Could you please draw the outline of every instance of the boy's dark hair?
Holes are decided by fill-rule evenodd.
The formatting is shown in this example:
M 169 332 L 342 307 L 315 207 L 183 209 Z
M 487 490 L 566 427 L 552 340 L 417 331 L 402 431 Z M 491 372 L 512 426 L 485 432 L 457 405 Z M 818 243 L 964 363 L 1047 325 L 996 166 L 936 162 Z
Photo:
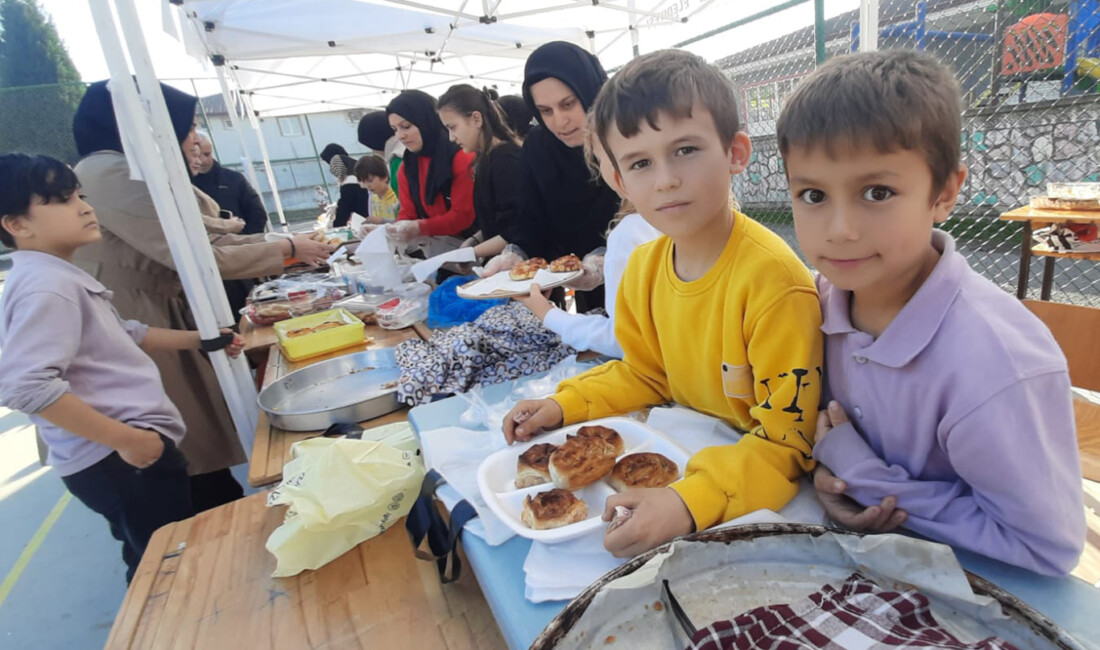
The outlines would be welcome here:
M 639 133 L 643 119 L 655 130 L 660 112 L 676 118 L 690 117 L 694 106 L 701 105 L 711 114 L 723 147 L 728 148 L 741 127 L 738 106 L 731 79 L 697 55 L 681 50 L 660 50 L 634 59 L 602 87 L 593 105 L 597 136 L 618 172 L 618 163 L 607 141 L 607 133 L 613 124 L 624 137 L 629 138 Z
M 338 155 L 347 155 L 345 148 L 338 144 L 334 143 L 330 143 L 323 148 L 320 154 L 320 158 L 326 163 L 330 163 L 333 158 Z
M 508 125 L 521 139 L 526 137 L 535 124 L 534 117 L 523 98 L 517 95 L 505 95 L 496 100 L 504 115 Z
M 13 153 L 0 155 L 0 220 L 28 215 L 32 197 L 38 196 L 46 203 L 67 201 L 73 193 L 79 189 L 79 183 L 73 170 L 64 162 L 47 156 Z M 5 229 L 0 226 L 0 240 L 6 247 L 16 248 L 14 237 Z
M 364 182 L 370 177 L 376 177 L 388 181 L 389 179 L 389 170 L 384 160 L 381 156 L 370 154 L 361 157 L 354 166 L 354 174 L 359 181 Z
M 869 143 L 882 153 L 906 150 L 921 152 L 931 170 L 934 197 L 942 189 L 950 175 L 957 170 L 960 158 L 961 103 L 959 86 L 951 70 L 932 56 L 915 50 L 888 50 L 835 57 L 801 81 L 786 101 L 776 125 L 780 153 L 785 156 L 793 147 L 808 148 L 823 146 L 830 157 L 840 148 L 852 149 Z

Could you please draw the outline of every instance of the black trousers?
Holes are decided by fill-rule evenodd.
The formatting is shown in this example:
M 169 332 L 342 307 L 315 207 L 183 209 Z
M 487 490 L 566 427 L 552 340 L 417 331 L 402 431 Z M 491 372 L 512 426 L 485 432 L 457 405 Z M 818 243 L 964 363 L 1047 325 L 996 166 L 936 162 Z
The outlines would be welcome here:
M 222 470 L 190 476 L 190 494 L 195 514 L 197 514 L 243 497 L 243 487 L 233 476 L 230 470 L 227 468 Z
M 110 526 L 111 534 L 123 544 L 122 555 L 127 567 L 127 584 L 131 581 L 152 534 L 163 525 L 193 516 L 190 488 L 185 460 L 172 441 L 162 435 L 164 451 L 160 458 L 149 467 L 140 469 L 128 464 L 115 452 L 89 468 L 62 478 L 69 491 L 90 509 L 106 518 Z

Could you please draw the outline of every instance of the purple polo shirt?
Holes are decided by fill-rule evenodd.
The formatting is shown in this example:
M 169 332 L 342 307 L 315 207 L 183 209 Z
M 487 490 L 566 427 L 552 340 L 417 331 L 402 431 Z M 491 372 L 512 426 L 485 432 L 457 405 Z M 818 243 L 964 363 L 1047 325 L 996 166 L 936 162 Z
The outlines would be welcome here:
M 848 484 L 848 495 L 863 505 L 875 505 L 891 494 L 909 514 L 905 527 L 929 538 L 1046 574 L 1066 574 L 1074 568 L 1083 549 L 1085 530 L 1082 489 L 1070 384 L 1065 358 L 1046 326 L 1016 299 L 970 269 L 949 235 L 934 229 L 931 243 L 943 254 L 931 274 L 878 339 L 856 329 L 849 318 L 850 292 L 838 290 L 820 275 L 817 282 L 823 311 L 828 385 L 833 398 L 843 405 L 852 423 L 831 430 L 814 449 L 814 456 Z
M 180 413 L 166 394 L 156 364 L 139 346 L 149 328 L 136 321 L 122 321 L 110 301 L 112 293 L 81 269 L 54 255 L 31 251 L 12 252 L 14 267 L 7 277 L 0 307 L 0 404 L 29 415 L 49 449 L 47 462 L 64 477 L 86 469 L 112 453 L 112 449 L 60 428 L 35 415 L 69 391 L 101 413 L 135 427 L 159 431 L 178 444 L 186 432 Z

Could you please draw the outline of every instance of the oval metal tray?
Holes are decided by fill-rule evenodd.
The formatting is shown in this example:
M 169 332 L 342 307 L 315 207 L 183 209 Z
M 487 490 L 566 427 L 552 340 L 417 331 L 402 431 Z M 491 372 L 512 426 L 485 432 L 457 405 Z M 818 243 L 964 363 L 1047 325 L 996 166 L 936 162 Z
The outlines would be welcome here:
M 262 390 L 258 397 L 259 407 L 267 414 L 272 425 L 288 431 L 310 431 L 323 430 L 335 423 L 355 423 L 374 418 L 395 411 L 401 406 L 396 397 L 396 387 L 401 371 L 396 362 L 393 349 L 379 349 L 346 355 L 308 366 L 288 374 Z

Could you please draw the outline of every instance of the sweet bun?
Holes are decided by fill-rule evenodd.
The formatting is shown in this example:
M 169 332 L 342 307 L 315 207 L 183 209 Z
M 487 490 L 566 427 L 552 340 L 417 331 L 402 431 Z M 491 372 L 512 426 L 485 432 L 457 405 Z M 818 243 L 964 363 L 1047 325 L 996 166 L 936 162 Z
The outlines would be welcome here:
M 549 470 L 551 478 L 556 487 L 568 490 L 580 489 L 598 481 L 607 475 L 614 467 L 616 455 L 613 445 L 600 437 L 583 437 L 579 436 L 568 436 L 566 442 L 550 455 Z
M 552 489 L 536 494 L 533 498 L 529 495 L 525 497 L 521 518 L 525 525 L 536 530 L 556 528 L 582 521 L 588 517 L 588 509 L 586 503 L 565 489 Z
M 595 425 L 581 427 L 577 432 L 577 437 L 584 438 L 599 438 L 610 444 L 614 450 L 614 455 L 617 457 L 625 453 L 625 444 L 621 436 L 614 430 L 610 428 L 602 426 Z
M 559 446 L 548 443 L 541 443 L 532 446 L 518 457 L 515 484 L 516 489 L 523 488 L 552 482 L 548 468 L 550 456 Z
M 677 465 L 668 458 L 660 454 L 649 452 L 627 454 L 615 464 L 608 482 L 616 491 L 620 492 L 633 488 L 655 488 L 666 487 L 678 479 L 680 475 Z

